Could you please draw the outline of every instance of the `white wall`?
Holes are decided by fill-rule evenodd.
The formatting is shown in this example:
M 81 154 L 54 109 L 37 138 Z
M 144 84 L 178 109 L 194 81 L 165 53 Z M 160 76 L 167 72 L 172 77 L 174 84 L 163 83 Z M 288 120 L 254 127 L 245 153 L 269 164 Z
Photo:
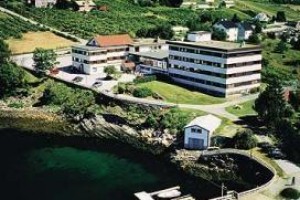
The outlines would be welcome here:
M 203 146 L 204 144 L 204 149 L 205 149 L 210 146 L 210 133 L 206 130 L 197 126 L 192 126 L 194 127 L 189 127 L 185 128 L 184 143 L 186 148 L 188 145 L 188 140 L 189 138 L 202 139 L 204 141 Z M 192 133 L 191 129 L 193 129 L 191 128 L 200 129 L 203 131 L 200 133 Z
M 226 40 L 229 41 L 237 41 L 238 37 L 238 28 L 236 27 L 237 28 L 226 29 L 223 25 L 217 24 L 216 25 L 215 23 L 214 28 L 221 30 L 223 30 L 227 35 L 227 36 Z
M 211 41 L 211 33 L 189 33 L 187 37 L 188 40 L 194 42 L 207 41 Z

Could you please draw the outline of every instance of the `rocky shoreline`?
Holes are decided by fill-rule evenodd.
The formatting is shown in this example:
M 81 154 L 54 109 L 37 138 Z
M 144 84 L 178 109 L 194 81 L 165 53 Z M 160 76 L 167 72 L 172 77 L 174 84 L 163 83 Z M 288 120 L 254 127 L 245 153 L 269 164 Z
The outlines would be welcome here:
M 207 164 L 198 162 L 199 157 L 192 155 L 193 151 L 177 150 L 179 151 L 171 151 L 169 147 L 176 140 L 170 134 L 166 133 L 161 134 L 159 138 L 154 135 L 155 131 L 151 129 L 147 130 L 137 130 L 136 128 L 125 125 L 120 125 L 116 123 L 107 122 L 104 117 L 99 115 L 89 119 L 85 119 L 78 123 L 72 123 L 58 115 L 39 108 L 14 109 L 12 108 L 0 108 L 0 128 L 5 129 L 17 129 L 28 133 L 39 134 L 41 133 L 50 135 L 71 136 L 92 137 L 113 140 L 120 142 L 126 143 L 137 149 L 141 150 L 145 152 L 164 157 L 168 162 L 172 163 L 180 170 L 194 177 L 220 182 L 223 181 L 232 181 L 243 185 L 247 185 L 247 183 L 238 172 L 237 165 L 227 165 L 223 163 L 220 165 L 212 165 L 212 162 L 208 162 Z M 250 189 L 249 184 L 246 188 Z

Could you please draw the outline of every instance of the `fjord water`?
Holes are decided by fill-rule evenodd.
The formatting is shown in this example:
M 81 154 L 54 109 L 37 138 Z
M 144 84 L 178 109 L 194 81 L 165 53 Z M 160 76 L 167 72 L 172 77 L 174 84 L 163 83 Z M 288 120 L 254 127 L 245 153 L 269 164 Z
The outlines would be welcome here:
M 179 185 L 183 186 L 185 192 L 194 194 L 201 199 L 217 195 L 219 192 L 217 188 L 204 181 L 199 182 L 192 178 L 184 175 L 160 159 L 156 157 L 143 153 L 124 144 L 111 141 L 105 141 L 93 138 L 73 137 L 74 138 L 60 137 L 53 137 L 36 135 L 30 135 L 10 130 L 0 130 L 0 154 L 1 158 L 0 169 L 0 199 L 47 200 L 94 200 L 134 199 L 133 193 L 144 190 L 149 191 L 153 191 Z

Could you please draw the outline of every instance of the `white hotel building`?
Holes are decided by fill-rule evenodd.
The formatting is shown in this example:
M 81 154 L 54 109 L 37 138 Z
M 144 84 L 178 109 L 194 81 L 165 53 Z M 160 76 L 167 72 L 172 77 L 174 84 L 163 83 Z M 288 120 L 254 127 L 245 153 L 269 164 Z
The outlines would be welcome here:
M 230 95 L 248 93 L 253 89 L 260 87 L 261 73 L 261 62 L 262 58 L 261 51 L 262 51 L 261 46 L 238 43 L 215 41 L 211 40 L 210 33 L 206 32 L 192 32 L 188 37 L 188 41 L 168 41 L 169 47 L 169 69 L 168 67 L 169 76 L 176 82 L 187 85 L 217 96 L 229 97 Z
M 115 66 L 119 71 L 122 65 L 126 62 L 129 53 L 139 53 L 154 52 L 162 50 L 168 50 L 168 46 L 164 40 L 146 39 L 132 40 L 128 34 L 120 34 L 118 35 L 101 35 L 97 36 L 92 39 L 85 45 L 76 45 L 72 46 L 72 61 L 74 67 L 86 74 L 99 74 L 103 73 L 104 68 L 111 65 Z

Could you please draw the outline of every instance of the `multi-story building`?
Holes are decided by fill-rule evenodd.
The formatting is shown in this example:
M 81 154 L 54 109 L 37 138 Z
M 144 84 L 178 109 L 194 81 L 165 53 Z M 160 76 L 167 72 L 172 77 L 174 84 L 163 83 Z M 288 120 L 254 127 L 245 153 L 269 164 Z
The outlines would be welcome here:
M 87 74 L 98 74 L 103 73 L 104 67 L 111 65 L 115 66 L 119 71 L 121 67 L 128 58 L 128 54 L 135 53 L 140 53 L 162 51 L 168 51 L 168 46 L 164 40 L 150 39 L 141 39 L 133 41 L 128 34 L 121 34 L 119 35 L 114 35 L 98 36 L 92 39 L 85 45 L 76 45 L 72 46 L 72 54 L 73 66 L 83 72 Z
M 103 69 L 107 66 L 112 65 L 120 69 L 121 64 L 123 63 L 126 58 L 129 49 L 128 45 L 132 43 L 132 40 L 129 35 L 125 34 L 120 35 L 116 35 L 98 36 L 92 39 L 85 45 L 76 45 L 72 46 L 72 54 L 73 66 L 77 68 L 81 71 L 87 74 L 96 74 L 103 73 Z
M 227 97 L 236 94 L 247 93 L 260 86 L 261 74 L 261 62 L 262 58 L 261 51 L 261 47 L 256 45 L 251 45 L 243 43 L 238 43 L 215 41 L 203 41 L 199 40 L 189 41 L 168 41 L 169 47 L 169 65 L 168 72 L 170 77 L 176 82 L 187 85 L 217 96 Z

